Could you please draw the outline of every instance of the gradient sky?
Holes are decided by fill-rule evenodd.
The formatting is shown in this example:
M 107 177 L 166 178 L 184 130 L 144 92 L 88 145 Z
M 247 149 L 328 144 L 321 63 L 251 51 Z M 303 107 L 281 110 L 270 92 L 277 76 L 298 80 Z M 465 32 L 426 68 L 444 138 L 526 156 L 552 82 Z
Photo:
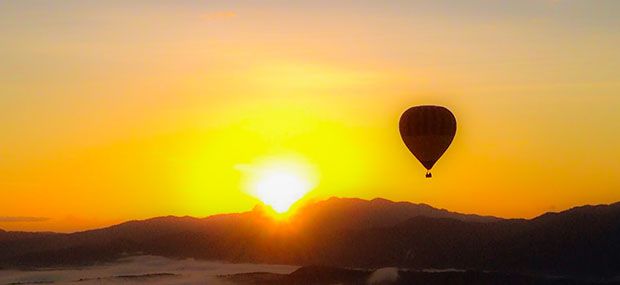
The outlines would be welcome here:
M 611 203 L 620 199 L 620 1 L 550 0 L 386 1 L 0 1 L 0 229 L 71 231 L 96 227 L 125 220 L 172 214 L 197 216 L 249 210 L 258 202 L 244 189 L 245 169 L 272 160 L 292 161 L 311 170 L 317 185 L 304 199 L 321 199 L 331 196 L 392 199 L 426 203 L 455 211 L 511 217 L 530 217 L 583 204 Z M 458 131 L 452 146 L 434 168 L 434 179 L 424 179 L 424 170 L 401 142 L 397 127 L 400 114 L 411 105 L 437 104 L 449 107 L 458 119 Z

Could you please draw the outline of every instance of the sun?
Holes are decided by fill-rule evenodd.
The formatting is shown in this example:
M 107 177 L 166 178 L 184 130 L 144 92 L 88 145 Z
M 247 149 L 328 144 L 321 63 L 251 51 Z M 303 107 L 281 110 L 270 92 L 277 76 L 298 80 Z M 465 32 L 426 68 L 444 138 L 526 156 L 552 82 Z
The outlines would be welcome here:
M 312 168 L 306 163 L 298 159 L 271 158 L 262 160 L 252 165 L 241 167 L 249 177 L 246 187 L 248 192 L 266 205 L 270 207 L 276 212 L 280 214 L 287 212 L 291 206 L 301 199 L 310 191 L 314 188 L 315 180 Z
M 258 199 L 273 208 L 276 212 L 281 213 L 288 211 L 291 206 L 305 195 L 310 190 L 311 186 L 309 182 L 297 174 L 284 169 L 268 171 L 260 177 L 255 186 L 255 193 Z

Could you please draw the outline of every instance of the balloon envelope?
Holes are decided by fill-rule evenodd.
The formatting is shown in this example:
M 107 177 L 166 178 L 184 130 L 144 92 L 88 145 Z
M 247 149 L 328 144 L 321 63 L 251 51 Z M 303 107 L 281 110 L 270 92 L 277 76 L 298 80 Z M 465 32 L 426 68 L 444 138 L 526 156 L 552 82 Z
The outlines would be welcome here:
M 429 171 L 448 148 L 452 141 L 456 132 L 456 120 L 453 114 L 447 108 L 439 106 L 415 106 L 404 112 L 400 119 L 399 126 L 401 136 L 406 146 L 428 171 Z M 427 177 L 431 176 L 428 173 Z

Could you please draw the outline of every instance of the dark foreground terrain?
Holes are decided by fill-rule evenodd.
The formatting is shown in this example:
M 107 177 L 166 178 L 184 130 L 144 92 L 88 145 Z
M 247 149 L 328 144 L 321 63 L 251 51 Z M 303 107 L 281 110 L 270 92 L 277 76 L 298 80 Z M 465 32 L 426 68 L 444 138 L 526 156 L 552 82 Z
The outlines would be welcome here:
M 505 219 L 456 213 L 434 208 L 425 204 L 397 203 L 382 199 L 366 200 L 333 198 L 305 206 L 287 221 L 277 221 L 260 208 L 244 213 L 220 215 L 204 218 L 180 217 L 163 217 L 140 221 L 133 221 L 101 229 L 68 234 L 46 233 L 0 232 L 0 267 L 5 269 L 88 265 L 114 261 L 127 256 L 144 255 L 222 261 L 236 263 L 311 265 L 317 264 L 342 268 L 374 268 L 393 267 L 417 269 L 450 269 L 473 270 L 468 273 L 454 273 L 455 278 L 466 278 L 477 272 L 505 272 L 518 273 L 524 276 L 566 276 L 583 280 L 613 280 L 620 275 L 620 204 L 577 207 L 560 213 L 548 213 L 532 219 Z M 418 278 L 433 278 L 433 274 L 404 273 Z M 503 278 L 499 274 L 483 275 L 478 278 Z M 509 279 L 527 278 L 511 274 Z
M 393 272 L 387 272 L 346 269 L 327 267 L 310 266 L 301 268 L 290 274 L 282 274 L 258 272 L 254 273 L 244 273 L 221 276 L 220 277 L 236 284 L 245 285 L 325 285 L 333 284 L 352 285 L 382 284 L 405 285 L 415 284 L 436 285 L 468 285 L 491 284 L 514 285 L 571 285 L 620 284 L 620 282 L 576 280 L 558 277 L 540 277 L 515 274 L 497 273 L 474 271 L 429 272 L 421 271 L 409 271 L 393 269 Z

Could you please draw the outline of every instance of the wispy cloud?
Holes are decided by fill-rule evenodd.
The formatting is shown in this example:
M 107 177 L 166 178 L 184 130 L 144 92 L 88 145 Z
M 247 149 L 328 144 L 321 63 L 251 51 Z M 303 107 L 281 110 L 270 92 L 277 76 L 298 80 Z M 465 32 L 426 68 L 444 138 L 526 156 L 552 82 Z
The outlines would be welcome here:
M 42 222 L 50 220 L 48 219 L 50 218 L 42 217 L 37 217 L 19 216 L 0 216 L 0 222 Z
M 229 19 L 237 17 L 237 13 L 233 11 L 219 11 L 215 12 L 212 12 L 205 14 L 204 18 L 207 20 L 222 20 Z

